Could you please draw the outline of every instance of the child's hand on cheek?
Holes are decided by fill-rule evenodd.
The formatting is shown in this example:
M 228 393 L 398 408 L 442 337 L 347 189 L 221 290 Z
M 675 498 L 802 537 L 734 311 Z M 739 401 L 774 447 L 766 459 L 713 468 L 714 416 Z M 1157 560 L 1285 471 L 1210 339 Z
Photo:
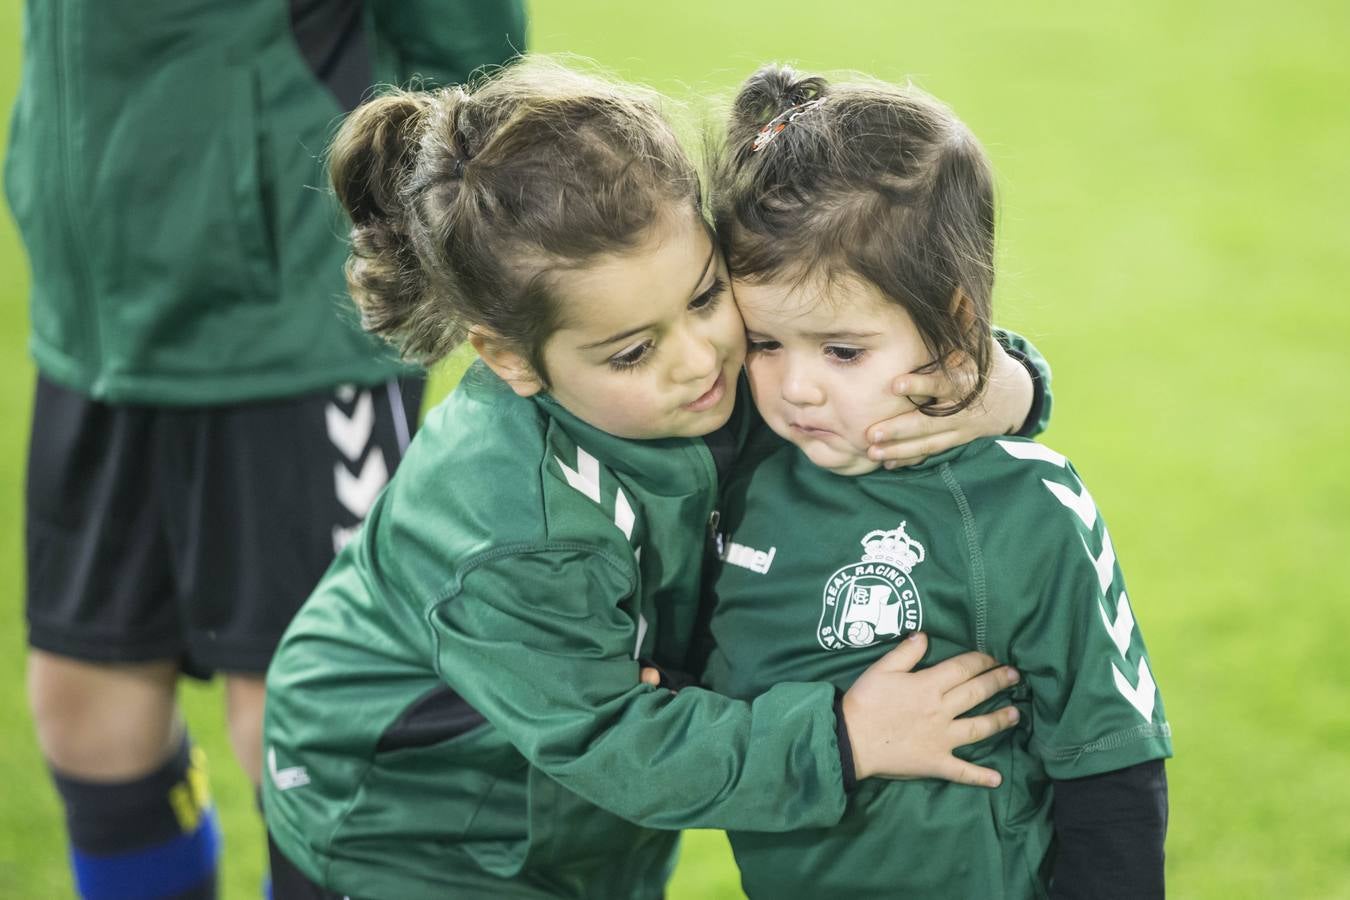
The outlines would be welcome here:
M 889 469 L 917 464 L 927 458 L 980 437 L 1012 433 L 1019 429 L 1030 411 L 1033 399 L 1033 385 L 1027 369 L 995 342 L 989 382 L 983 395 L 960 412 L 946 416 L 926 414 L 920 409 L 915 409 L 869 427 L 866 435 L 871 442 L 868 452 L 869 459 L 880 461 Z M 967 361 L 948 372 L 938 371 L 926 374 L 912 373 L 895 378 L 892 388 L 897 395 L 906 397 L 919 406 L 931 400 L 938 408 L 959 401 L 972 389 L 978 377 L 972 362 Z

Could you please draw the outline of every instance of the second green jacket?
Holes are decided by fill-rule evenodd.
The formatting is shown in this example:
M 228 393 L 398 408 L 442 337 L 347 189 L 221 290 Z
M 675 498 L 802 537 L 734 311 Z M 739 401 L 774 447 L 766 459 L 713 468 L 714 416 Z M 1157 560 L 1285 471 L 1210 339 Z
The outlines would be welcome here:
M 254 0 L 29 0 L 24 9 L 22 79 L 12 118 L 5 177 L 7 195 L 27 248 L 32 271 L 31 350 L 44 376 L 103 402 L 203 406 L 293 395 L 345 382 L 374 383 L 402 370 L 392 352 L 362 333 L 344 285 L 345 225 L 330 197 L 322 159 L 341 117 L 375 82 L 404 82 L 416 74 L 433 84 L 463 80 L 477 66 L 504 61 L 523 47 L 524 11 L 518 0 Z
M 694 689 L 673 693 L 639 684 L 637 656 L 679 668 L 694 636 L 703 541 L 719 487 L 711 455 L 702 440 L 625 441 L 596 431 L 546 398 L 519 399 L 479 363 L 447 402 L 431 413 L 358 538 L 349 544 L 288 630 L 268 675 L 264 791 L 268 827 L 285 855 L 328 888 L 359 897 L 655 898 L 663 892 L 679 837 L 681 827 L 782 829 L 829 825 L 842 814 L 845 802 L 831 684 L 782 684 L 749 703 Z

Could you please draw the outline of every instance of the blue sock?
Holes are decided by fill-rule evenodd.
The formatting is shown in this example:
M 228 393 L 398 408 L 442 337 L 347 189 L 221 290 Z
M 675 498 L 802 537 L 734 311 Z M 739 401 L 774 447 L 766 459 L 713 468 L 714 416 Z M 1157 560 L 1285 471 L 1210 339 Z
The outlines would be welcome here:
M 216 897 L 216 872 L 220 849 L 220 830 L 211 802 L 204 769 L 205 756 L 185 739 L 175 754 L 158 770 L 132 782 L 100 783 L 77 780 L 53 771 L 54 781 L 65 806 L 73 873 L 80 896 L 86 900 L 211 900 Z

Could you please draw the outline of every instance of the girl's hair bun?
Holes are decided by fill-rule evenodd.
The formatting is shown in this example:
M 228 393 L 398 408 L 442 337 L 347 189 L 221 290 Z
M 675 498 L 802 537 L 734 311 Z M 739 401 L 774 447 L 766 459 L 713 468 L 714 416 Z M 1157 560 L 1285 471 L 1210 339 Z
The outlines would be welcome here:
M 336 196 L 352 221 L 350 254 L 346 267 L 349 289 L 360 310 L 364 329 L 399 343 L 404 356 L 426 362 L 447 351 L 433 331 L 411 327 L 426 302 L 428 284 L 408 232 L 407 182 L 416 165 L 421 137 L 435 101 L 432 94 L 395 91 L 362 104 L 347 117 L 332 146 L 329 159 L 330 178 Z
M 790 108 L 825 96 L 829 87 L 828 80 L 819 76 L 804 76 L 787 65 L 773 64 L 761 68 L 743 84 L 735 99 L 732 116 L 736 126 L 761 128 Z
M 402 186 L 416 163 L 419 138 L 432 105 L 432 94 L 396 91 L 367 101 L 350 114 L 330 154 L 330 177 L 339 201 L 358 227 L 401 217 L 403 213 Z

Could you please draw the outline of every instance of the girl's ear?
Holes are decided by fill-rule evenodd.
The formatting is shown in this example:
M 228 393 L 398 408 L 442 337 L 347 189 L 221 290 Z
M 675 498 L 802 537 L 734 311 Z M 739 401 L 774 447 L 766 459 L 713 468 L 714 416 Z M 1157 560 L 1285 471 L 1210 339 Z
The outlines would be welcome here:
M 966 334 L 975 326 L 976 318 L 973 302 L 963 289 L 958 287 L 953 293 L 950 303 L 949 312 L 957 323 L 962 334 Z
M 519 397 L 530 397 L 544 389 L 544 385 L 525 358 L 507 346 L 494 332 L 474 325 L 468 332 L 468 341 L 487 366 L 504 381 Z

